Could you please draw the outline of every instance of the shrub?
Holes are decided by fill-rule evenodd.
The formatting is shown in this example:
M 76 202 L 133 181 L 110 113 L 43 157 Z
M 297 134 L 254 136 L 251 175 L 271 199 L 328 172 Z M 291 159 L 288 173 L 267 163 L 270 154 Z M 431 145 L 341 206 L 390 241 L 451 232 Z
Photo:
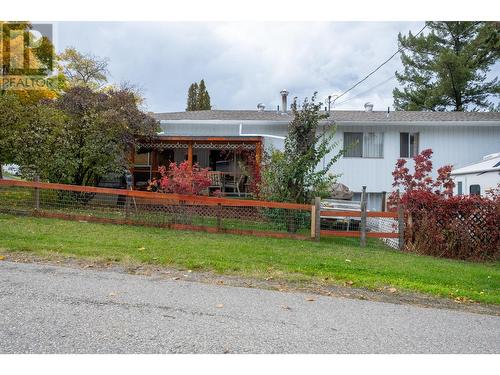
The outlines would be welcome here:
M 393 186 L 398 189 L 391 194 L 389 202 L 392 206 L 400 202 L 405 210 L 405 246 L 406 250 L 422 254 L 434 256 L 468 260 L 498 260 L 500 252 L 500 233 L 498 229 L 500 224 L 500 195 L 494 189 L 488 197 L 472 196 L 451 196 L 454 184 L 450 176 L 451 166 L 445 166 L 438 169 L 438 176 L 435 181 L 431 176 L 432 168 L 431 156 L 433 150 L 424 150 L 414 158 L 415 164 L 415 170 L 412 175 L 406 165 L 406 160 L 401 159 L 397 161 L 395 171 L 393 172 L 394 180 Z M 405 189 L 403 193 L 399 195 L 399 188 Z
M 165 193 L 171 193 L 195 195 L 199 195 L 212 184 L 208 174 L 209 172 L 208 168 L 201 168 L 196 164 L 190 168 L 188 161 L 184 161 L 178 165 L 174 162 L 169 165 L 168 169 L 164 166 L 159 167 L 160 178 L 151 182 L 149 188 L 149 190 Z

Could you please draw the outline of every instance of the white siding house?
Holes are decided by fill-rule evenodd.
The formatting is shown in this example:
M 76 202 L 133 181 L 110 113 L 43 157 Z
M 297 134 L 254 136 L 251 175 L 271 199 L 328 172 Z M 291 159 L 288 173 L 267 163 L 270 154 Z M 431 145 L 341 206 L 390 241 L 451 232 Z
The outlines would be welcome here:
M 487 191 L 497 187 L 500 182 L 500 152 L 487 155 L 479 162 L 456 169 L 451 172 L 455 182 L 454 194 L 459 195 L 480 195 L 485 196 Z
M 381 209 L 386 192 L 390 192 L 392 188 L 392 172 L 397 159 L 404 157 L 410 159 L 414 154 L 430 147 L 434 151 L 433 162 L 435 169 L 446 164 L 461 166 L 480 160 L 484 154 L 497 152 L 500 148 L 500 113 L 480 112 L 469 113 L 447 112 L 420 112 L 342 111 L 332 110 L 325 127 L 332 123 L 336 125 L 335 139 L 341 147 L 352 145 L 347 155 L 335 164 L 332 173 L 341 174 L 339 181 L 349 187 L 353 191 L 359 194 L 363 185 L 367 186 L 370 210 Z M 206 111 L 163 113 L 154 114 L 160 121 L 164 136 L 202 137 L 237 137 L 245 135 L 262 136 L 264 147 L 282 148 L 283 140 L 271 136 L 285 137 L 288 125 L 292 118 L 290 112 L 267 111 L 214 110 Z M 353 147 L 353 139 L 358 141 Z

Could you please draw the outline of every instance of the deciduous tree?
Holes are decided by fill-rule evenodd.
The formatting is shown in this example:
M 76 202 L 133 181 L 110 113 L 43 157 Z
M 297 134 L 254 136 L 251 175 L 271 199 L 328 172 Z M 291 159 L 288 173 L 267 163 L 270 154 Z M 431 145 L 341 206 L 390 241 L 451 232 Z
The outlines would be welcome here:
M 59 70 L 64 76 L 69 87 L 81 86 L 88 87 L 95 90 L 102 88 L 107 81 L 109 59 L 96 56 L 90 53 L 82 53 L 71 47 L 66 49 L 58 56 L 59 64 Z
M 299 110 L 296 99 L 292 104 L 291 108 L 294 118 L 288 126 L 288 131 L 283 151 L 273 149 L 265 153 L 260 190 L 262 196 L 270 200 L 303 203 L 309 203 L 314 196 L 325 196 L 336 177 L 331 171 L 332 166 L 344 154 L 342 150 L 329 157 L 333 150 L 337 147 L 337 143 L 332 141 L 335 134 L 335 128 L 331 122 L 326 121 L 328 115 L 320 112 L 322 107 L 322 103 L 316 103 L 316 92 L 309 101 L 306 97 Z

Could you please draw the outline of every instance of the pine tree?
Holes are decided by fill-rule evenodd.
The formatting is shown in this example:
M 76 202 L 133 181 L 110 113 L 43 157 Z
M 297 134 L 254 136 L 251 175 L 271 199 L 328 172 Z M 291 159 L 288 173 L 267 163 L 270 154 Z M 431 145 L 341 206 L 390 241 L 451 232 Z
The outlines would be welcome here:
M 397 110 L 464 111 L 486 109 L 491 106 L 490 96 L 498 97 L 500 93 L 500 84 L 497 77 L 488 81 L 486 76 L 492 65 L 498 62 L 500 54 L 500 23 L 494 22 L 425 22 L 430 33 L 415 36 L 410 33 L 406 36 L 398 35 L 399 44 L 402 49 L 401 57 L 404 68 L 402 72 L 396 72 L 396 76 L 402 87 L 393 89 L 394 105 Z
M 209 110 L 211 109 L 210 98 L 208 91 L 206 90 L 206 86 L 204 80 L 205 79 L 202 79 L 199 84 L 198 101 L 197 110 Z
M 197 83 L 192 83 L 189 88 L 188 90 L 188 94 L 186 111 L 193 111 L 197 110 L 198 104 L 199 89 Z

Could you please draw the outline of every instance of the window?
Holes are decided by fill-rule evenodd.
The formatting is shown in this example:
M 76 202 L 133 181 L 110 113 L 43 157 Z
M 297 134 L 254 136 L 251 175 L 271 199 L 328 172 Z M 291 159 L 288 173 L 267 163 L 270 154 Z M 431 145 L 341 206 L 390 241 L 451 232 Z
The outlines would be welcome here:
M 400 157 L 404 158 L 408 158 L 413 157 L 417 155 L 419 151 L 419 133 L 400 133 Z
M 346 151 L 345 157 L 363 157 L 363 133 L 344 132 L 344 148 Z
M 457 189 L 458 195 L 463 195 L 463 185 L 462 181 L 459 181 L 457 184 Z
M 474 185 L 470 185 L 469 191 L 470 189 L 470 195 L 480 195 L 480 185 L 476 184 Z
M 370 132 L 366 133 L 356 132 L 344 132 L 344 149 L 346 149 L 346 157 L 383 158 L 383 133 Z
M 368 158 L 383 158 L 383 133 L 368 132 L 364 134 L 363 141 L 363 157 Z

